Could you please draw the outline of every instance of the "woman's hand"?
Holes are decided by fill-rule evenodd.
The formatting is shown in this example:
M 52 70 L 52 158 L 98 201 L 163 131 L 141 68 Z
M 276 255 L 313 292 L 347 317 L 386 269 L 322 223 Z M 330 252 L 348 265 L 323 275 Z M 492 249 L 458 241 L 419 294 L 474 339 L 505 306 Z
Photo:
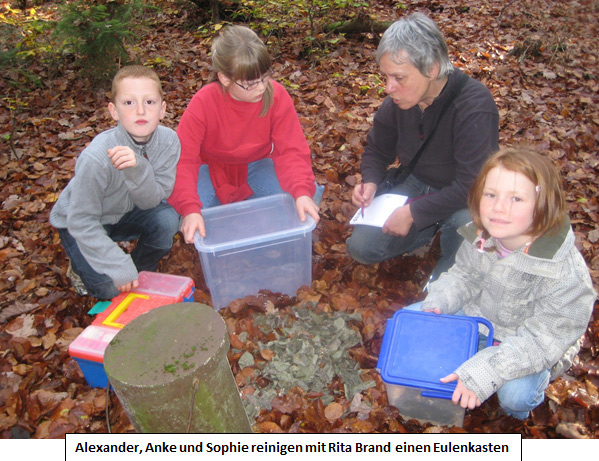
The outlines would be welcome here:
M 409 204 L 398 208 L 388 217 L 382 229 L 383 233 L 387 233 L 396 236 L 404 237 L 408 235 L 414 221 L 411 212 Z
M 310 215 L 314 219 L 315 223 L 318 223 L 320 219 L 319 214 L 319 206 L 315 203 L 311 197 L 307 196 L 300 196 L 295 200 L 297 210 L 300 218 L 300 222 L 304 222 L 306 218 L 306 214 Z
M 374 183 L 361 183 L 355 185 L 353 190 L 351 199 L 353 204 L 359 207 L 366 207 L 370 205 L 375 196 L 377 189 L 377 185 Z
M 457 386 L 453 393 L 452 397 L 452 401 L 457 405 L 459 404 L 463 408 L 473 409 L 480 406 L 482 402 L 480 400 L 477 395 L 466 387 L 456 373 L 452 373 L 444 378 L 441 378 L 441 382 L 446 383 L 451 382 L 457 380 L 458 382 Z
M 181 226 L 181 231 L 183 235 L 185 242 L 190 244 L 194 242 L 194 236 L 196 231 L 199 232 L 202 237 L 206 237 L 205 223 L 201 214 L 199 213 L 191 213 L 183 218 Z

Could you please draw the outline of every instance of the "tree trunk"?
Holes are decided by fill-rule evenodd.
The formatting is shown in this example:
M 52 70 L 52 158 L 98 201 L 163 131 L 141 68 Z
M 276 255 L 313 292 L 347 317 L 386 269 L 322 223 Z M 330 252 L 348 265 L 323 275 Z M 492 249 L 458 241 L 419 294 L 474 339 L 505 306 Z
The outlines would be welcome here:
M 331 32 L 342 33 L 366 33 L 370 32 L 375 33 L 383 33 L 394 21 L 387 21 L 381 22 L 372 20 L 368 15 L 360 14 L 354 19 L 341 23 L 337 23 L 329 25 L 329 29 Z
M 219 1 L 217 0 L 210 0 L 211 11 L 212 21 L 213 23 L 217 23 L 220 21 L 219 10 Z
M 104 359 L 105 371 L 113 388 L 136 431 L 144 433 L 250 433 L 252 430 L 227 358 L 229 347 L 229 336 L 224 320 L 213 308 L 203 304 L 186 302 L 159 307 L 134 319 L 120 331 L 106 348 Z

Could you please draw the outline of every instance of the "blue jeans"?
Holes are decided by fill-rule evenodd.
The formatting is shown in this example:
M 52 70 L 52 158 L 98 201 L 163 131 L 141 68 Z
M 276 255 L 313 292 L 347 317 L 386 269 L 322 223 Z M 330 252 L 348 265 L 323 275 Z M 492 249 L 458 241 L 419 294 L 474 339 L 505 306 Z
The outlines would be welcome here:
M 503 410 L 510 415 L 518 419 L 524 420 L 528 418 L 531 411 L 542 403 L 545 397 L 545 392 L 550 380 L 550 370 L 546 369 L 534 374 L 528 375 L 523 377 L 507 381 L 497 392 L 499 404 Z M 408 310 L 421 311 L 422 302 L 418 302 L 403 308 Z M 479 350 L 485 347 L 487 338 L 483 335 L 479 335 Z M 464 311 L 458 311 L 455 315 L 465 315 Z
M 147 210 L 142 210 L 136 207 L 120 219 L 118 223 L 103 226 L 107 234 L 114 242 L 138 240 L 136 246 L 131 253 L 132 259 L 138 271 L 155 271 L 158 263 L 162 257 L 168 254 L 173 244 L 173 238 L 179 229 L 180 218 L 176 211 L 166 202 L 161 202 L 158 206 Z M 73 270 L 79 275 L 90 295 L 100 299 L 112 299 L 120 293 L 110 277 L 95 271 L 89 264 L 81 252 L 76 241 L 67 229 L 58 228 L 58 232 L 67 255 L 70 259 Z
M 258 198 L 277 194 L 284 193 L 281 187 L 275 172 L 272 158 L 265 158 L 248 164 L 248 174 L 247 183 L 254 193 L 249 199 Z M 210 177 L 208 165 L 201 165 L 199 172 L 197 190 L 202 205 L 207 208 L 222 205 L 217 196 Z M 316 184 L 316 191 L 313 197 L 314 202 L 319 205 L 324 191 L 324 186 Z
M 441 232 L 440 242 L 441 250 L 441 256 L 431 276 L 431 280 L 437 279 L 440 274 L 446 271 L 454 264 L 456 252 L 464 239 L 457 233 L 457 229 L 471 221 L 470 211 L 465 208 L 457 211 L 449 217 L 420 231 L 413 225 L 406 237 L 401 237 L 383 233 L 382 228 L 363 225 L 356 225 L 351 236 L 346 242 L 348 251 L 352 258 L 363 264 L 373 264 L 379 262 L 411 252 L 431 242 L 438 231 Z M 412 199 L 438 192 L 438 189 L 429 186 L 411 175 L 407 178 L 405 182 L 394 188 L 391 193 L 405 195 Z

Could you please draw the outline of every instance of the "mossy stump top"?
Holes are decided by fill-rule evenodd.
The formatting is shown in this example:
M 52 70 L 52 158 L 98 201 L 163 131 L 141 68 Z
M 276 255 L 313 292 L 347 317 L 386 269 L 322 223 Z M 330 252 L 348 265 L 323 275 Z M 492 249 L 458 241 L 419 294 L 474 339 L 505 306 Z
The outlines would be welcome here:
M 121 330 L 106 348 L 104 359 L 104 365 L 108 376 L 130 386 L 149 387 L 165 384 L 192 375 L 200 368 L 210 368 L 211 362 L 224 346 L 228 350 L 228 336 L 225 322 L 213 308 L 204 304 L 187 302 L 163 306 L 152 310 L 134 319 Z

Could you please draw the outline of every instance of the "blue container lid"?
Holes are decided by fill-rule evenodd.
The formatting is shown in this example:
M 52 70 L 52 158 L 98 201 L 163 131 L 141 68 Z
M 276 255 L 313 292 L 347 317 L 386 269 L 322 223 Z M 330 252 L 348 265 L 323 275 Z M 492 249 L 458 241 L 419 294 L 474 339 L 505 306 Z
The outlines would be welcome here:
M 435 397 L 450 398 L 458 382 L 443 383 L 439 380 L 455 371 L 458 367 L 478 351 L 478 324 L 481 320 L 487 325 L 486 319 L 452 315 L 442 315 L 417 311 L 399 310 L 387 323 L 377 366 L 385 383 L 419 388 L 440 393 Z

